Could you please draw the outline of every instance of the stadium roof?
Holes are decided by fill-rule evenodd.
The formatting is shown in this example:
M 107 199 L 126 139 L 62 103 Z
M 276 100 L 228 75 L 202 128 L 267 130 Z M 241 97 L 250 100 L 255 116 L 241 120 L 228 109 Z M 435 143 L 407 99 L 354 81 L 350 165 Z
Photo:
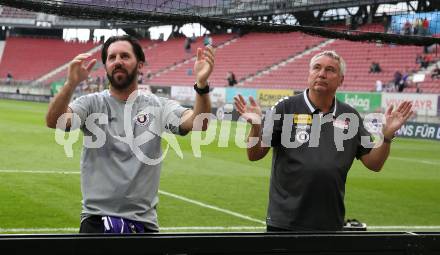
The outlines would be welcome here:
M 228 19 L 232 19 L 283 14 L 292 14 L 304 12 L 318 11 L 322 11 L 334 9 L 356 7 L 370 5 L 408 3 L 408 1 L 396 0 L 290 0 L 268 0 L 264 1 L 258 0 L 218 0 L 214 1 L 210 0 L 179 1 L 159 0 L 145 0 L 141 2 L 123 1 L 89 0 L 80 0 L 46 1 L 58 5 L 53 8 L 39 7 L 42 2 L 34 1 L 21 1 L 3 0 L 0 2 L 7 6 L 18 7 L 25 5 L 28 10 L 31 9 L 60 15 L 72 15 L 71 12 L 63 12 L 55 10 L 57 6 L 78 6 L 84 9 L 92 8 L 99 11 L 99 8 L 108 10 L 113 9 L 118 10 L 131 11 L 139 17 L 145 11 L 146 20 L 132 20 L 124 22 L 123 19 L 106 20 L 101 18 L 98 21 L 93 15 L 81 14 L 81 17 L 62 17 L 40 13 L 34 18 L 24 18 L 19 16 L 15 17 L 2 15 L 0 18 L 0 25 L 6 26 L 23 27 L 58 28 L 105 28 L 148 27 L 152 26 L 174 24 L 176 19 L 172 19 L 167 23 L 165 18 L 154 20 L 155 15 L 169 14 L 170 16 L 181 15 L 187 16 L 181 23 L 191 23 L 191 15 L 194 23 L 200 17 L 212 17 Z M 119 14 L 115 12 L 115 17 Z

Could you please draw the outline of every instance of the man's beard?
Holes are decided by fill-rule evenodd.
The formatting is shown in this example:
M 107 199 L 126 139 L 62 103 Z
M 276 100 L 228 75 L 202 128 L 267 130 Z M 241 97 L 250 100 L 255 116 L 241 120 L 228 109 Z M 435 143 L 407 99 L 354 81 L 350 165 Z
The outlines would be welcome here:
M 107 73 L 107 77 L 110 82 L 112 87 L 117 90 L 124 90 L 130 86 L 135 79 L 137 75 L 137 71 L 135 68 L 130 74 L 125 68 L 124 70 L 121 66 L 120 68 L 115 68 L 112 73 L 112 75 L 109 75 L 108 71 Z M 120 80 L 118 80 L 115 78 L 115 74 L 117 71 L 121 71 L 124 72 L 126 77 Z

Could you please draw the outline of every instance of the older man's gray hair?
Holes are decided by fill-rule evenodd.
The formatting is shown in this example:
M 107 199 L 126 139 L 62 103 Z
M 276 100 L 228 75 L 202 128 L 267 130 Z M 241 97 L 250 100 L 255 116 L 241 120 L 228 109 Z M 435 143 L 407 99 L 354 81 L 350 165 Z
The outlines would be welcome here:
M 346 64 L 343 58 L 340 56 L 334 51 L 323 51 L 319 53 L 312 57 L 309 64 L 310 68 L 312 68 L 312 62 L 313 64 L 316 60 L 317 59 L 322 56 L 327 56 L 336 60 L 339 64 L 340 73 L 341 75 L 345 75 L 346 68 Z

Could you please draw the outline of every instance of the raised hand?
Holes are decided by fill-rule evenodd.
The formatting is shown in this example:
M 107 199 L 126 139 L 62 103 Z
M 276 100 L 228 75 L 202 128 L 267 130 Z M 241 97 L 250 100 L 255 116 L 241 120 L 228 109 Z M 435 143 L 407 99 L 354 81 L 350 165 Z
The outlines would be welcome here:
M 412 108 L 412 103 L 409 101 L 404 101 L 399 105 L 397 109 L 393 111 L 393 105 L 390 106 L 387 110 L 385 114 L 385 118 L 386 120 L 385 124 L 383 128 L 383 133 L 385 137 L 392 137 L 396 131 L 400 129 L 400 128 L 407 120 L 413 113 Z
M 196 61 L 194 65 L 194 70 L 196 77 L 196 81 L 199 87 L 202 88 L 206 86 L 207 84 L 208 79 L 214 68 L 215 52 L 214 48 L 211 46 L 207 46 L 204 51 L 200 48 L 197 49 L 197 57 Z
M 249 97 L 249 101 L 250 103 L 248 106 L 245 100 L 241 94 L 238 94 L 238 95 L 234 97 L 234 104 L 237 111 L 240 115 L 242 117 L 248 122 L 251 124 L 261 124 L 262 114 L 261 108 L 260 107 L 256 102 L 252 96 Z
M 93 59 L 86 63 L 86 59 L 90 57 L 92 55 L 88 53 L 84 53 L 76 56 L 70 63 L 68 69 L 67 81 L 69 85 L 74 86 L 76 87 L 79 83 L 87 79 L 94 65 L 96 64 L 97 60 Z

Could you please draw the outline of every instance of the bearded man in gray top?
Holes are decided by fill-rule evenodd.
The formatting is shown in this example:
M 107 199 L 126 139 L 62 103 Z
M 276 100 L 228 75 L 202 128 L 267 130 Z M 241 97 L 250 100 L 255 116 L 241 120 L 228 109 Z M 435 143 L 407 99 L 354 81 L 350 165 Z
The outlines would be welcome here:
M 132 233 L 155 232 L 159 230 L 156 211 L 160 171 L 160 163 L 162 159 L 161 144 L 161 133 L 166 132 L 183 135 L 193 130 L 207 130 L 208 120 L 196 117 L 211 112 L 208 79 L 214 68 L 214 49 L 210 46 L 198 50 L 194 70 L 196 81 L 193 88 L 197 91 L 193 110 L 185 108 L 174 101 L 138 91 L 137 76 L 141 71 L 145 62 L 145 56 L 141 46 L 137 40 L 129 36 L 115 36 L 108 39 L 103 46 L 101 56 L 110 84 L 109 89 L 80 97 L 69 104 L 75 88 L 88 77 L 97 59 L 88 60 L 92 55 L 87 53 L 78 55 L 70 62 L 66 83 L 49 105 L 46 121 L 48 127 L 69 130 L 80 128 L 84 134 L 84 143 L 81 161 L 81 189 L 83 194 L 80 233 Z

